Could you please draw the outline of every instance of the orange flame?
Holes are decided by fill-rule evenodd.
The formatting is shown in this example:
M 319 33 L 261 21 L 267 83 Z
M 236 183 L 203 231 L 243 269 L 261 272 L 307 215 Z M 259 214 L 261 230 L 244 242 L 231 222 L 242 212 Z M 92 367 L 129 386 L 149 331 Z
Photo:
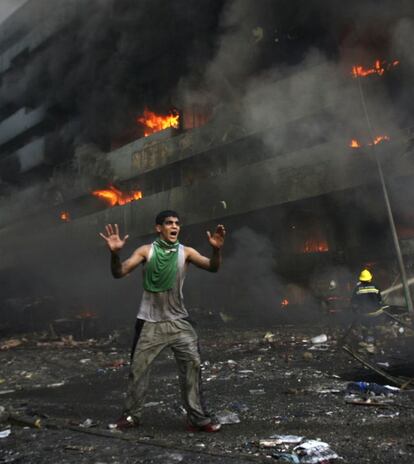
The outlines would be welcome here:
M 399 60 L 394 60 L 393 62 L 389 63 L 377 59 L 375 62 L 373 67 L 369 68 L 365 68 L 360 65 L 354 65 L 352 68 L 352 74 L 354 78 L 365 77 L 374 74 L 381 76 L 387 71 L 396 66 L 399 65 Z
M 383 142 L 391 140 L 389 139 L 391 138 L 387 135 L 379 135 L 374 138 L 372 143 L 368 143 L 368 146 L 376 145 Z M 349 142 L 349 147 L 354 148 L 361 148 L 362 146 L 362 144 L 356 139 L 352 139 L 350 143 Z
M 68 212 L 66 211 L 62 211 L 60 214 L 60 219 L 64 222 L 69 222 L 70 220 L 70 216 Z
M 281 302 L 281 307 L 285 307 L 289 305 L 289 300 L 285 298 L 285 300 L 284 298 Z
M 349 144 L 349 147 L 354 148 L 360 148 L 361 146 L 360 142 L 358 140 L 354 139 L 353 138 Z
M 106 202 L 111 206 L 120 205 L 124 205 L 132 201 L 142 199 L 143 195 L 141 191 L 135 191 L 128 193 L 123 192 L 111 185 L 108 189 L 100 190 L 96 190 L 92 192 L 92 195 L 102 199 Z
M 143 116 L 137 118 L 137 122 L 145 127 L 144 136 L 146 137 L 154 133 L 165 129 L 169 127 L 178 128 L 179 126 L 179 115 L 177 111 L 173 110 L 167 115 L 158 115 L 146 108 L 144 110 Z
M 329 247 L 327 242 L 323 240 L 313 239 L 308 239 L 307 241 L 306 239 L 303 249 L 303 253 L 316 253 L 327 252 L 329 251 Z
M 390 137 L 386 135 L 382 135 L 375 137 L 373 141 L 373 144 L 376 145 L 384 141 L 389 141 L 390 139 Z M 371 143 L 370 145 L 372 145 Z

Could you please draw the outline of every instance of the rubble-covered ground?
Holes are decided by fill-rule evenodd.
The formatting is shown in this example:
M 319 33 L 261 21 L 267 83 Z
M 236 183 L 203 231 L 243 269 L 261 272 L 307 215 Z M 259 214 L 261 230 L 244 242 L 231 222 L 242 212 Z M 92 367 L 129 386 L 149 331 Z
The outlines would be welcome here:
M 342 459 L 334 462 L 359 463 L 413 463 L 414 459 L 414 392 L 409 387 L 391 396 L 349 397 L 344 390 L 350 381 L 368 380 L 383 384 L 391 383 L 363 366 L 338 345 L 345 329 L 321 325 L 288 325 L 248 329 L 234 329 L 223 323 L 211 328 L 198 328 L 202 349 L 204 394 L 209 408 L 222 422 L 233 421 L 216 434 L 188 433 L 185 429 L 185 417 L 181 406 L 176 367 L 171 353 L 164 352 L 154 366 L 141 427 L 127 432 L 111 431 L 107 426 L 120 415 L 127 381 L 131 331 L 112 332 L 108 337 L 78 341 L 70 337 L 55 339 L 45 333 L 29 334 L 0 338 L 0 438 L 0 463 L 151 463 L 238 463 L 275 460 L 286 451 L 292 460 L 292 446 L 270 438 L 275 435 L 291 435 L 324 441 Z M 380 341 L 374 349 L 371 345 L 358 344 L 354 335 L 345 343 L 352 343 L 364 359 L 396 376 L 411 377 L 410 363 L 413 350 L 414 334 L 410 329 L 401 334 L 396 326 L 391 324 L 381 328 Z M 317 344 L 311 342 L 312 337 L 327 334 L 327 341 Z

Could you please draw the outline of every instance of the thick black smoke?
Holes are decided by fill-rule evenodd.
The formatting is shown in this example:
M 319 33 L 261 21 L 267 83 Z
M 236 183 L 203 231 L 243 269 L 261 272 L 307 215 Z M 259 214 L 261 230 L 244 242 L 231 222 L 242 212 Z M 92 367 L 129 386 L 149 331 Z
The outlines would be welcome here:
M 238 119 L 248 133 L 284 124 L 287 116 L 312 114 L 321 101 L 332 106 L 337 99 L 338 75 L 348 75 L 353 63 L 370 64 L 377 58 L 401 60 L 398 77 L 387 78 L 369 103 L 372 114 L 379 114 L 385 106 L 393 109 L 384 116 L 394 129 L 408 126 L 413 98 L 411 84 L 414 65 L 411 49 L 414 32 L 413 3 L 407 0 L 393 2 L 347 1 L 221 0 L 178 0 L 170 2 L 159 0 L 80 0 L 77 12 L 71 22 L 23 65 L 17 79 L 5 77 L 0 93 L 0 102 L 6 107 L 37 106 L 45 103 L 55 126 L 56 139 L 51 140 L 50 163 L 58 163 L 72 154 L 73 150 L 61 148 L 61 138 L 68 144 L 94 143 L 105 150 L 126 132 L 140 134 L 135 120 L 146 106 L 160 112 L 202 102 L 212 105 L 216 117 L 224 107 L 230 106 L 235 109 L 226 113 L 225 125 Z M 249 298 L 241 297 L 245 313 L 250 311 L 250 302 L 255 302 L 267 315 L 283 294 L 279 287 L 280 279 L 272 274 L 273 245 L 246 231 L 234 236 L 238 248 L 230 259 L 223 278 L 226 288 L 233 288 L 236 296 L 250 287 Z M 340 130 L 345 126 L 366 134 L 367 130 L 353 123 L 355 113 L 361 104 L 343 99 L 340 105 L 326 113 L 326 119 L 339 121 Z M 101 276 L 88 282 L 74 271 L 86 267 L 81 253 L 76 263 L 72 261 L 71 290 L 83 295 L 95 295 L 102 284 Z M 277 153 L 292 142 L 292 132 L 283 129 L 277 134 L 264 135 L 265 143 Z M 315 119 L 304 126 L 303 137 L 311 137 L 326 133 L 326 128 Z M 65 282 L 56 271 L 50 285 L 63 298 Z M 246 255 L 253 264 L 239 277 L 239 266 Z M 49 258 L 42 258 L 41 277 L 44 281 L 44 269 L 50 268 Z M 16 166 L 6 166 L 10 181 L 14 179 Z M 278 83 L 290 75 L 296 75 L 283 87 Z M 232 303 L 232 298 L 223 298 L 222 310 Z M 371 214 L 371 203 L 358 205 Z M 352 218 L 344 219 L 345 227 L 352 227 Z M 334 138 L 340 134 L 335 130 L 328 134 Z M 382 103 L 393 102 L 392 108 Z
M 147 105 L 156 111 L 167 110 L 174 106 L 173 91 L 182 76 L 202 72 L 202 65 L 211 55 L 214 48 L 214 37 L 222 2 L 199 1 L 190 3 L 183 1 L 168 2 L 156 1 L 109 0 L 107 1 L 80 1 L 75 17 L 66 28 L 53 38 L 45 49 L 38 52 L 36 58 L 27 63 L 24 72 L 17 83 L 4 86 L 1 97 L 5 104 L 11 99 L 13 104 L 29 106 L 46 103 L 50 112 L 61 125 L 75 117 L 79 119 L 79 126 L 82 131 L 78 139 L 88 142 L 94 142 L 105 148 L 109 148 L 111 139 L 136 126 L 136 118 Z
M 94 142 L 103 149 L 109 149 L 112 142 L 129 134 L 131 138 L 141 135 L 135 121 L 146 105 L 159 112 L 201 101 L 217 106 L 227 103 L 239 104 L 252 80 L 262 73 L 277 69 L 278 74 L 285 74 L 309 61 L 309 53 L 316 50 L 325 59 L 337 63 L 342 60 L 370 58 L 379 52 L 384 56 L 393 51 L 399 52 L 409 41 L 409 23 L 413 18 L 412 3 L 402 0 L 391 6 L 388 2 L 294 1 L 290 2 L 267 0 L 256 2 L 251 0 L 179 1 L 169 2 L 158 0 L 98 0 L 88 1 L 78 0 L 75 15 L 67 26 L 21 68 L 18 78 L 6 77 L 0 92 L 0 100 L 4 106 L 10 105 L 31 107 L 46 103 L 56 128 L 66 143 Z M 72 150 L 63 150 L 64 156 Z M 74 118 L 78 122 L 73 129 Z

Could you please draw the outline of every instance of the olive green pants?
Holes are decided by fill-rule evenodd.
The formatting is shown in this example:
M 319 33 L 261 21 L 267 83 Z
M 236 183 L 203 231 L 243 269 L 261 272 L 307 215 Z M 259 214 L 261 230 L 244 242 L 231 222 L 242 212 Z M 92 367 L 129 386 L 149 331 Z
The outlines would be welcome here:
M 151 364 L 164 349 L 171 348 L 178 366 L 180 385 L 182 397 L 189 421 L 193 425 L 204 425 L 211 422 L 209 415 L 205 412 L 202 404 L 200 392 L 200 382 L 201 376 L 200 357 L 198 347 L 198 337 L 193 327 L 188 321 L 181 319 L 180 320 L 157 322 L 144 322 L 132 359 L 125 408 L 125 413 L 130 415 L 136 420 L 140 419 L 146 391 L 148 387 L 150 368 Z

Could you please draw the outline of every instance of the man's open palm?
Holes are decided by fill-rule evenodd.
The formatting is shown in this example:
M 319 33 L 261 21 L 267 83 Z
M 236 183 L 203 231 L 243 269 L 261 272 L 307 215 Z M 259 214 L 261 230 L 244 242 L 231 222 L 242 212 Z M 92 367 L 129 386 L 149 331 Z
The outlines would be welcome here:
M 105 226 L 106 234 L 100 232 L 99 234 L 106 242 L 110 250 L 116 252 L 123 248 L 127 239 L 128 239 L 129 235 L 125 235 L 123 239 L 120 238 L 119 232 L 119 228 L 117 224 L 113 225 L 109 224 Z
M 212 235 L 209 230 L 207 233 L 209 242 L 212 247 L 219 249 L 224 245 L 225 236 L 226 232 L 224 226 L 220 224 L 216 228 L 215 232 Z

